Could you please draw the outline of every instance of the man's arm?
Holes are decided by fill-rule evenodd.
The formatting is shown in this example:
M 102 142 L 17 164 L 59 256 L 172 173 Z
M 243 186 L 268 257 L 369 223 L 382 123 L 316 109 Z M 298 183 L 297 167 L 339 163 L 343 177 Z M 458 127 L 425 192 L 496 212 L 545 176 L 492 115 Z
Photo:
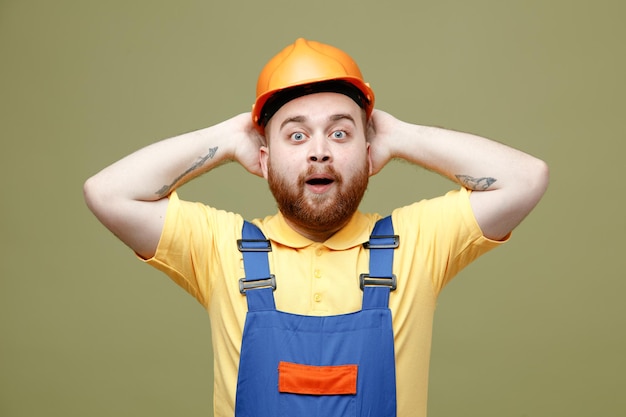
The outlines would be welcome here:
M 168 196 L 175 188 L 225 162 L 236 160 L 250 172 L 262 176 L 259 163 L 259 149 L 263 140 L 254 130 L 249 113 L 245 113 L 214 126 L 160 141 L 135 152 L 107 167 L 87 180 L 84 185 L 84 194 L 87 205 L 100 221 L 123 242 L 144 258 L 152 257 L 156 250 L 164 223 L 168 202 Z
M 394 158 L 401 158 L 443 175 L 473 191 L 470 197 L 470 202 L 478 223 L 486 237 L 497 240 L 504 238 L 526 217 L 539 201 L 547 188 L 549 177 L 548 167 L 542 160 L 502 144 L 475 135 L 433 127 L 415 125 L 403 122 L 386 113 L 377 110 L 373 114 L 370 127 L 370 137 L 373 173 L 377 173 L 389 161 Z

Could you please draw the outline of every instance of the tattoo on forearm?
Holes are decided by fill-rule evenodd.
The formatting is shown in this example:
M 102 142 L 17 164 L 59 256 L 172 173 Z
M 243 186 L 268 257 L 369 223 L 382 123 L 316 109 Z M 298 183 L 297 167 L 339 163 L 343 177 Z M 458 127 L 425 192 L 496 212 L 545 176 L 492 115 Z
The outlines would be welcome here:
M 460 182 L 463 185 L 467 188 L 474 191 L 484 191 L 488 189 L 491 185 L 497 181 L 495 178 L 489 177 L 485 177 L 477 178 L 467 175 L 456 175 L 456 177 Z
M 189 168 L 175 179 L 171 184 L 165 185 L 155 193 L 160 197 L 164 197 L 169 194 L 177 183 L 182 179 L 206 163 L 206 162 L 214 157 L 219 147 L 209 148 L 209 153 L 201 158 Z

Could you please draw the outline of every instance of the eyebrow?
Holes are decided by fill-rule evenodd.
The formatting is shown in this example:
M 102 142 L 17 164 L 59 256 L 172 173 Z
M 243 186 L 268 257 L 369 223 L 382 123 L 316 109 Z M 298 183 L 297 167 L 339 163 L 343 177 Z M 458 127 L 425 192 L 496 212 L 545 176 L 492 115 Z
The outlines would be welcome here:
M 281 131 L 287 124 L 292 123 L 301 123 L 307 120 L 305 116 L 299 115 L 300 116 L 295 116 L 287 118 L 282 122 L 280 126 Z M 356 125 L 354 118 L 349 114 L 340 113 L 340 114 L 331 115 L 328 119 L 330 121 L 348 120 L 352 122 L 352 123 Z
M 301 123 L 305 121 L 307 119 L 303 116 L 293 116 L 295 117 L 290 117 L 286 119 L 282 122 L 280 126 L 280 130 L 282 130 L 284 127 L 285 126 L 290 123 Z
M 338 114 L 331 116 L 329 119 L 332 121 L 336 121 L 345 119 L 350 121 L 354 124 L 356 124 L 356 123 L 353 117 L 349 114 Z

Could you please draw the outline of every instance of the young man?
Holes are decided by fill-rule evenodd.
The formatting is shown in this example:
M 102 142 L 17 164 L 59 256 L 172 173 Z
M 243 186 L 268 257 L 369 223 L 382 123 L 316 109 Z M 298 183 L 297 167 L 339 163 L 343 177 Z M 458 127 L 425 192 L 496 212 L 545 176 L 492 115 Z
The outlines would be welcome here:
M 99 220 L 142 258 L 174 279 L 209 311 L 215 356 L 214 408 L 216 416 L 275 416 L 286 410 L 290 416 L 425 416 L 433 313 L 439 292 L 463 267 L 504 241 L 538 202 L 549 184 L 546 163 L 522 152 L 474 135 L 406 123 L 374 108 L 374 95 L 354 61 L 344 52 L 329 45 L 299 39 L 268 62 L 259 78 L 253 112 L 242 114 L 211 127 L 155 143 L 116 162 L 86 181 L 84 189 L 87 203 Z M 179 199 L 175 188 L 227 161 L 237 161 L 251 173 L 266 178 L 280 210 L 274 215 L 248 223 L 239 215 Z M 441 197 L 398 208 L 387 218 L 357 211 L 369 179 L 395 157 L 430 169 L 460 184 L 459 188 Z

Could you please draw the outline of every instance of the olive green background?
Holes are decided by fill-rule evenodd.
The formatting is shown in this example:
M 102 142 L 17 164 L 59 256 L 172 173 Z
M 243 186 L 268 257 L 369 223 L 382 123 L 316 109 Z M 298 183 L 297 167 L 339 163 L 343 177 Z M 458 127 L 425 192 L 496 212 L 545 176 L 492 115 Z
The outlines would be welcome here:
M 511 242 L 468 267 L 442 294 L 436 317 L 431 371 L 430 416 L 556 417 L 621 416 L 626 412 L 625 272 L 623 187 L 625 124 L 625 3 L 617 0 L 412 1 L 170 1 L 20 1 L 0 0 L 0 22 L 1 245 L 0 280 L 0 417 L 65 416 L 211 416 L 212 362 L 208 317 L 199 304 L 157 271 L 142 264 L 90 215 L 82 199 L 83 180 L 113 161 L 156 140 L 210 125 L 251 108 L 258 71 L 269 58 L 300 36 L 333 44 L 350 52 L 377 93 L 377 106 L 404 120 L 473 132 L 507 143 L 546 160 L 551 168 L 551 185 L 543 201 L 515 233 Z M 253 217 L 271 214 L 276 208 L 264 182 L 231 163 L 181 188 L 181 195 Z M 418 167 L 394 162 L 373 179 L 362 209 L 387 214 L 393 207 L 441 194 L 455 185 Z

